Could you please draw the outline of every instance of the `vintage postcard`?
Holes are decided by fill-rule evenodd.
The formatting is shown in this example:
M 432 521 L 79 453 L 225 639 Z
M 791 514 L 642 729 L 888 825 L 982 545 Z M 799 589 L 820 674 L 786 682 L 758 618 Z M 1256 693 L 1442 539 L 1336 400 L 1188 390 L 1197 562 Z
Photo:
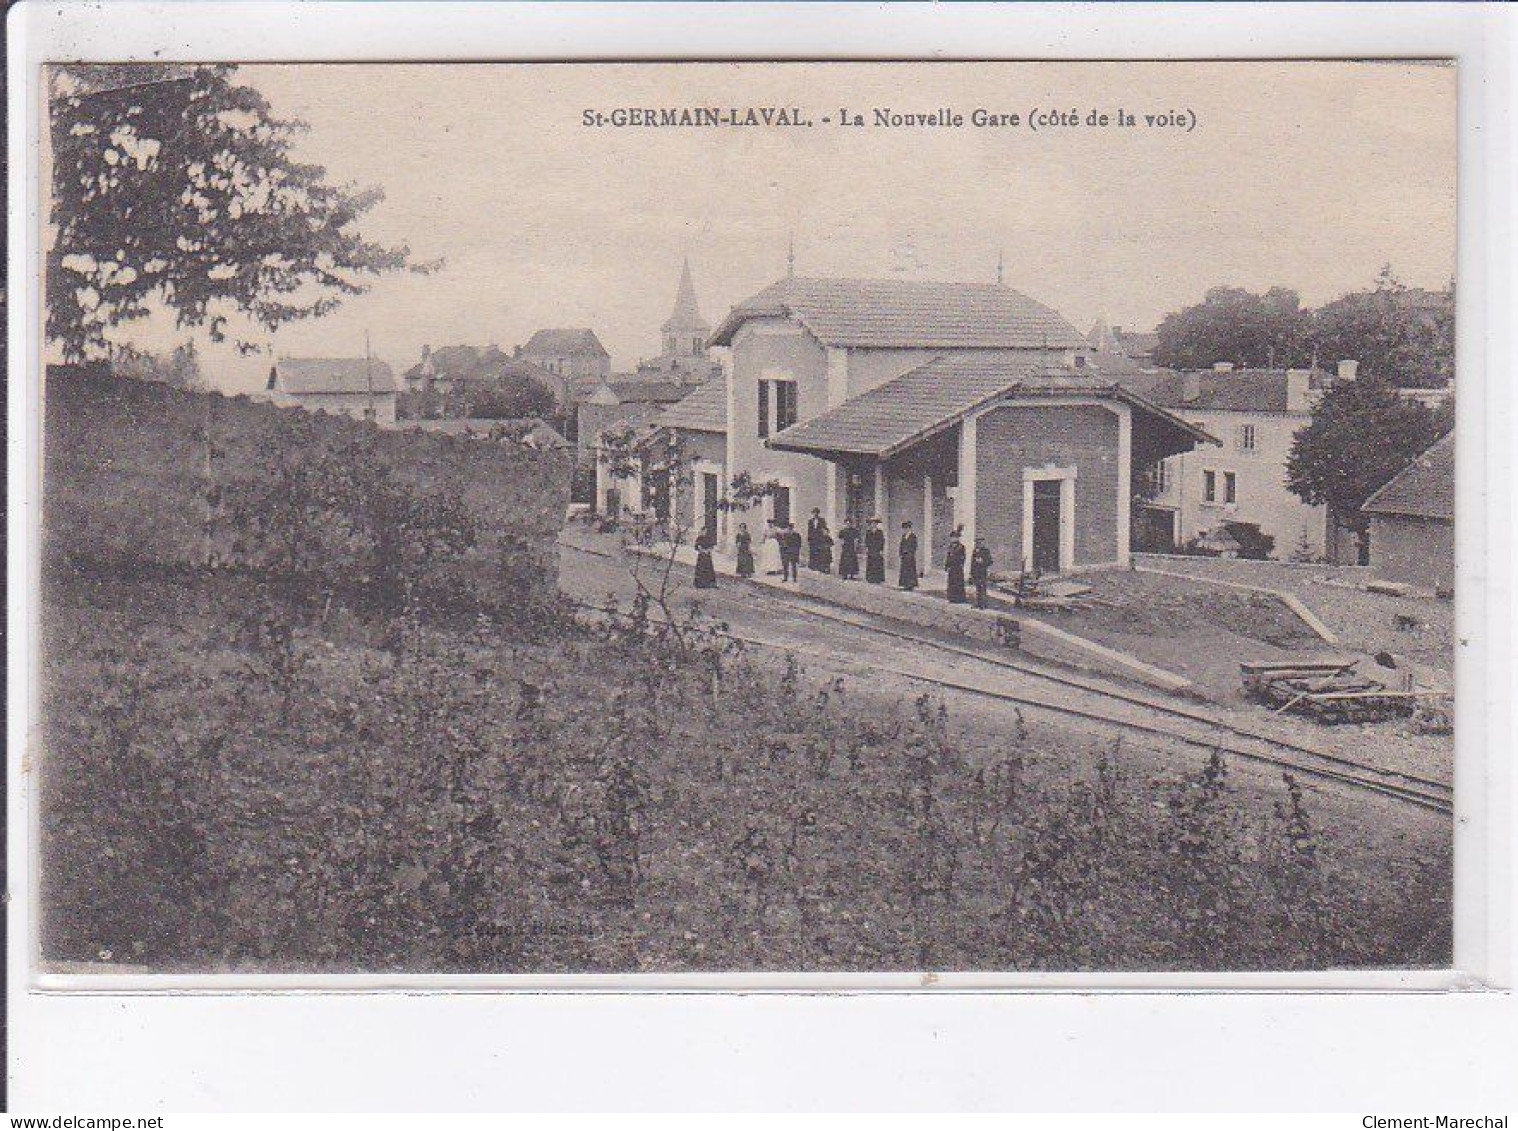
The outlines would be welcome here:
M 1452 966 L 1456 601 L 1456 65 L 1445 60 L 1265 62 L 322 64 L 53 64 L 42 76 L 45 314 L 36 831 L 40 970 L 63 974 L 531 974 L 1328 971 Z

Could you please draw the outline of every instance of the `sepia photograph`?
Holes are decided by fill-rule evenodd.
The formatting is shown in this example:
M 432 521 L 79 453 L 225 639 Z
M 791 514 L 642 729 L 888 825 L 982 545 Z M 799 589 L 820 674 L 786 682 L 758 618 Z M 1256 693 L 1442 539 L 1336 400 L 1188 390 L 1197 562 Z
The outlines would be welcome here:
M 40 77 L 42 338 L 35 378 L 41 442 L 34 823 L 37 969 L 54 975 L 540 975 L 1320 972 L 1452 968 L 1455 840 L 1455 776 L 1456 609 L 1474 575 L 1456 553 L 1456 82 L 1453 59 L 1201 62 L 51 63 Z

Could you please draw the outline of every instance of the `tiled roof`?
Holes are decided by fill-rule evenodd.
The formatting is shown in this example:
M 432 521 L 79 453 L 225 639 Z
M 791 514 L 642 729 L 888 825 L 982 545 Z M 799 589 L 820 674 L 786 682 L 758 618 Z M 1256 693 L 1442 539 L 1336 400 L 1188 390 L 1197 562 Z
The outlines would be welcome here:
M 1059 364 L 1057 356 L 975 352 L 944 355 L 818 416 L 775 434 L 767 444 L 778 450 L 861 454 L 883 459 L 947 427 L 972 410 L 1000 396 L 1012 393 L 1022 396 L 1096 395 L 1121 400 L 1160 418 L 1203 441 L 1217 443 L 1214 438 L 1105 377 Z
M 1084 347 L 1085 341 L 1061 315 L 1022 294 L 1003 286 L 894 280 L 784 278 L 732 309 L 711 339 L 713 345 L 728 345 L 743 322 L 756 317 L 795 317 L 818 339 L 826 345 L 886 348 L 963 349 L 1066 349 Z
M 393 373 L 389 365 L 380 360 L 359 358 L 305 359 L 287 358 L 275 362 L 278 391 L 293 395 L 349 394 L 373 392 L 380 394 L 394 393 L 395 387 Z
M 588 355 L 602 357 L 610 356 L 593 331 L 588 328 L 554 328 L 537 330 L 522 348 L 522 354 L 538 356 L 569 356 Z
M 494 346 L 482 350 L 466 345 L 441 347 L 430 354 L 434 379 L 477 385 L 495 384 L 503 377 L 518 376 L 528 379 L 550 390 L 558 391 L 561 378 L 527 359 L 509 356 Z M 420 362 L 405 370 L 404 376 L 409 380 L 418 381 L 424 377 L 425 362 Z
M 669 406 L 658 419 L 662 426 L 698 431 L 715 432 L 725 432 L 727 428 L 727 381 L 721 377 L 714 377 L 701 385 L 681 400 Z
M 1147 396 L 1157 404 L 1173 409 L 1282 413 L 1288 412 L 1288 371 L 1279 369 L 1262 370 L 1242 369 L 1223 372 L 1211 370 L 1188 372 L 1169 372 L 1149 388 Z M 1310 372 L 1310 388 L 1321 388 L 1329 377 L 1321 369 Z M 1195 382 L 1196 396 L 1188 396 L 1188 385 Z
M 677 382 L 629 380 L 618 380 L 607 383 L 620 404 L 638 402 L 664 404 L 671 404 L 681 400 L 689 394 L 691 386 Z
M 1372 495 L 1362 509 L 1368 513 L 1389 514 L 1453 520 L 1454 514 L 1454 469 L 1455 451 L 1454 432 L 1449 432 Z

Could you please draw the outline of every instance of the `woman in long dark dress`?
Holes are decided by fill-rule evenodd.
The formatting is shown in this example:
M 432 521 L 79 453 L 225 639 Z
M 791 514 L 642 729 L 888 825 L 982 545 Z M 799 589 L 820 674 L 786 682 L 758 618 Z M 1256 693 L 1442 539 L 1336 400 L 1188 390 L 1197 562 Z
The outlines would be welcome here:
M 899 546 L 899 587 L 903 590 L 915 590 L 919 580 L 919 573 L 917 563 L 918 540 L 909 521 L 902 524 L 903 533 Z
M 838 539 L 840 547 L 839 568 L 839 578 L 847 580 L 857 579 L 859 572 L 859 548 L 860 536 L 857 528 L 851 519 L 846 519 L 839 532 Z
M 713 589 L 718 586 L 712 556 L 715 541 L 709 534 L 703 532 L 696 540 L 695 547 L 697 555 L 695 569 L 694 586 L 699 589 Z
M 864 535 L 864 542 L 866 553 L 866 571 L 865 578 L 868 583 L 881 584 L 885 582 L 885 554 L 886 538 L 879 518 L 871 518 Z
M 808 553 L 808 569 L 820 572 L 831 572 L 832 540 L 828 522 L 822 516 L 819 508 L 814 508 L 808 522 L 806 538 Z
M 966 551 L 957 529 L 951 536 L 945 562 L 947 574 L 947 598 L 952 603 L 961 604 L 967 602 L 965 579 Z
M 755 563 L 752 550 L 752 538 L 745 523 L 740 524 L 735 538 L 736 556 L 736 573 L 741 578 L 749 578 L 753 576 L 755 571 Z

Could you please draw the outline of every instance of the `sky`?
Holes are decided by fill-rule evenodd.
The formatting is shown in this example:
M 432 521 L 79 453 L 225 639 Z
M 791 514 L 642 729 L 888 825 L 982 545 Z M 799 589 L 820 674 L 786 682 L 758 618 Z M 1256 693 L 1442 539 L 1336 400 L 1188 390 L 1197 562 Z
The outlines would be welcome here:
M 1453 277 L 1455 258 L 1455 73 L 1452 67 L 1397 63 L 1235 63 L 248 65 L 239 78 L 265 93 L 277 113 L 308 121 L 297 155 L 326 167 L 332 180 L 383 187 L 386 199 L 360 222 L 367 237 L 409 246 L 417 259 L 445 261 L 436 275 L 387 277 L 328 317 L 254 335 L 280 356 L 362 356 L 366 332 L 377 356 L 403 369 L 429 344 L 516 345 L 542 326 L 592 326 L 621 370 L 657 353 L 683 259 L 689 256 L 703 313 L 715 325 L 730 307 L 786 273 L 788 244 L 794 239 L 796 274 L 994 282 L 1001 255 L 1007 284 L 1057 309 L 1084 332 L 1100 314 L 1115 324 L 1147 330 L 1215 285 L 1294 287 L 1309 306 L 1370 285 L 1385 263 L 1407 284 L 1440 288 Z M 622 129 L 582 125 L 587 108 L 796 106 L 813 125 L 804 128 Z M 846 128 L 836 124 L 841 107 L 870 116 L 876 107 L 907 114 L 949 109 L 967 116 L 963 128 Z M 212 383 L 231 392 L 255 387 L 268 365 L 198 340 Z M 187 334 L 156 318 L 115 336 L 151 348 L 170 348 Z M 1083 125 L 1030 130 L 1024 122 L 1032 111 L 1075 111 Z M 1141 114 L 1172 110 L 1196 116 L 1192 130 L 1144 127 Z M 977 107 L 1024 118 L 1018 127 L 974 128 L 968 118 Z M 1084 125 L 1092 109 L 1114 118 L 1119 107 L 1139 118 L 1134 127 Z

